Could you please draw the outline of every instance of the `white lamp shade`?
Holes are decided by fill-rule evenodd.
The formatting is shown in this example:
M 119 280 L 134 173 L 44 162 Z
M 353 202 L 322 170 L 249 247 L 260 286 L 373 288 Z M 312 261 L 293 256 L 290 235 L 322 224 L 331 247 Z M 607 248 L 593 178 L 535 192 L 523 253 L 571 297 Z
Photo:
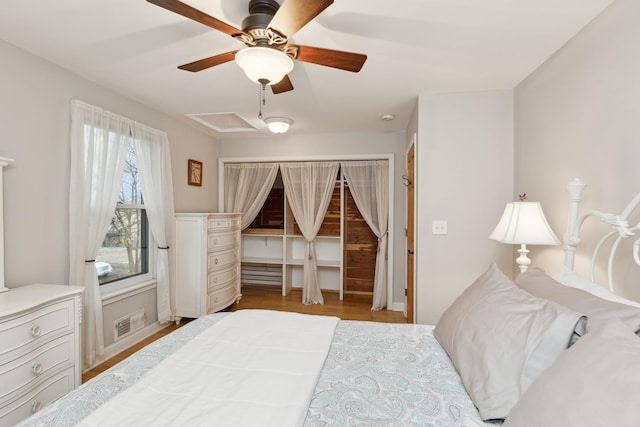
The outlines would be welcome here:
M 500 242 L 510 244 L 549 245 L 556 245 L 560 243 L 550 227 L 543 213 L 540 203 L 536 202 L 513 202 L 507 203 L 503 214 L 498 224 L 489 237 Z
M 261 85 L 260 80 L 266 80 L 266 84 L 275 84 L 281 81 L 293 68 L 293 60 L 286 54 L 274 48 L 257 46 L 245 48 L 235 54 L 235 61 L 238 65 L 245 73 L 249 79 Z
M 268 129 L 273 133 L 279 134 L 287 132 L 290 126 L 293 122 L 292 120 L 284 117 L 271 117 L 264 119 L 264 120 L 267 125 Z

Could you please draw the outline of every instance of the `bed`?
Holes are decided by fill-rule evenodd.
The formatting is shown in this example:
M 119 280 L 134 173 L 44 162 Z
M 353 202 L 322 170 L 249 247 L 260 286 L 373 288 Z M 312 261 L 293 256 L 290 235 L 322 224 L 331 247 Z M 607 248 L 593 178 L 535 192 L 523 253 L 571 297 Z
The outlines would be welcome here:
M 552 277 L 536 267 L 511 281 L 493 264 L 472 283 L 433 326 L 350 321 L 318 316 L 251 310 L 214 314 L 197 319 L 146 347 L 24 421 L 20 426 L 120 425 L 319 426 L 429 426 L 436 427 L 519 426 L 638 426 L 640 421 L 640 304 L 618 297 L 608 289 L 573 273 L 573 262 L 583 221 L 594 216 L 611 225 L 604 238 L 614 240 L 614 253 L 620 245 L 618 240 L 630 238 L 639 226 L 629 227 L 628 217 L 640 200 L 638 196 L 620 215 L 591 211 L 581 216 L 578 205 L 584 185 L 577 181 L 570 183 L 570 215 L 565 241 L 566 266 Z M 638 244 L 632 246 L 638 264 Z

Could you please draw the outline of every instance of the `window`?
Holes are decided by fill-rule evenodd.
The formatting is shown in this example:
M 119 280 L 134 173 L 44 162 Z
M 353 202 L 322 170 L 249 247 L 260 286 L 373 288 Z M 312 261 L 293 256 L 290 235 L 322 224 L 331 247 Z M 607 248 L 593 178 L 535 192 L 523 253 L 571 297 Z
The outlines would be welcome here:
M 103 242 L 96 258 L 96 266 L 100 285 L 117 282 L 137 283 L 151 278 L 149 265 L 150 255 L 149 247 L 150 233 L 138 171 L 134 142 L 130 138 L 121 187 L 115 211 Z

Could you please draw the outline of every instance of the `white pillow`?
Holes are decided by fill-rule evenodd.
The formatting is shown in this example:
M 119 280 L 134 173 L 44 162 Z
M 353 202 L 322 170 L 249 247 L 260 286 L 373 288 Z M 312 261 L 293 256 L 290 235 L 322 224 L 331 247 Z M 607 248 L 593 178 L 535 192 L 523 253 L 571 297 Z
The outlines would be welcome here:
M 607 300 L 640 308 L 640 303 L 635 302 L 614 294 L 607 288 L 580 276 L 566 267 L 563 267 L 560 271 L 553 276 L 555 280 L 567 286 L 580 289 L 588 292 L 600 298 Z

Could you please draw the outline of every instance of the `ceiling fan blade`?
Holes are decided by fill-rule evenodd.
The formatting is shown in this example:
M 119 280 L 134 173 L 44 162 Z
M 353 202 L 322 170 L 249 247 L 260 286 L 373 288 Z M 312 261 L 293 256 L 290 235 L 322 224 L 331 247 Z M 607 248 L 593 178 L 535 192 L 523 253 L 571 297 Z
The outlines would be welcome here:
M 188 71 L 197 72 L 209 68 L 234 60 L 235 54 L 239 51 L 231 51 L 225 53 L 206 58 L 186 64 L 180 66 L 177 68 Z
M 269 28 L 273 29 L 286 37 L 290 37 L 318 15 L 334 2 L 334 0 L 285 0 L 276 13 L 269 24 Z
M 290 79 L 288 75 L 285 75 L 283 79 L 279 82 L 276 84 L 272 84 L 271 87 L 273 94 L 277 94 L 293 90 L 294 88 Z
M 149 2 L 198 22 L 229 35 L 234 35 L 242 32 L 240 30 L 234 27 L 207 14 L 184 3 L 178 0 L 146 0 Z
M 307 46 L 295 46 L 298 50 L 296 60 L 335 68 L 353 72 L 359 72 L 367 59 L 366 55 L 348 52 L 334 50 Z

